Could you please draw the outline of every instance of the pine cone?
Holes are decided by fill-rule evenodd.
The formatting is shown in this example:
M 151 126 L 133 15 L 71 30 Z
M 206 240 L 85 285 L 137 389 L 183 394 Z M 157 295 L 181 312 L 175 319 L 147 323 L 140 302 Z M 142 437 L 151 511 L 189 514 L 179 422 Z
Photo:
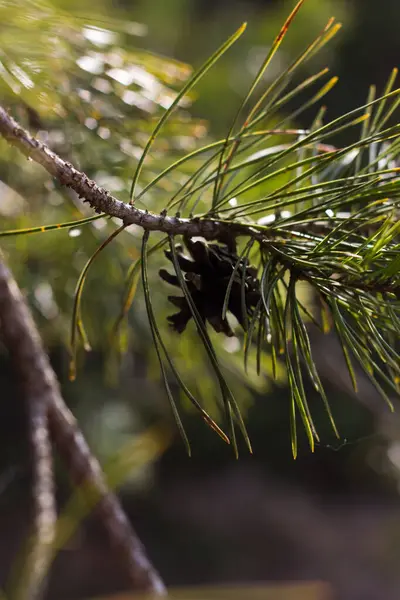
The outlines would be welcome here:
M 222 319 L 222 312 L 227 289 L 231 277 L 239 257 L 226 246 L 198 241 L 193 242 L 190 238 L 185 238 L 185 244 L 190 256 L 185 256 L 181 245 L 176 246 L 179 264 L 184 274 L 188 289 L 195 305 L 204 323 L 209 322 L 217 333 L 223 332 L 230 337 L 234 334 L 226 318 Z M 245 281 L 244 286 L 245 308 L 247 315 L 251 316 L 260 297 L 259 284 L 257 277 L 257 270 L 253 267 L 247 266 L 243 258 L 235 274 L 228 301 L 228 309 L 237 319 L 244 329 L 245 323 L 242 304 L 242 286 L 243 276 Z M 184 296 L 168 296 L 169 301 L 180 310 L 176 313 L 167 317 L 173 329 L 179 333 L 183 332 L 192 315 L 190 308 Z M 159 272 L 160 277 L 169 284 L 180 287 L 178 277 L 162 268 Z M 172 256 L 170 251 L 166 251 L 165 255 L 172 263 Z

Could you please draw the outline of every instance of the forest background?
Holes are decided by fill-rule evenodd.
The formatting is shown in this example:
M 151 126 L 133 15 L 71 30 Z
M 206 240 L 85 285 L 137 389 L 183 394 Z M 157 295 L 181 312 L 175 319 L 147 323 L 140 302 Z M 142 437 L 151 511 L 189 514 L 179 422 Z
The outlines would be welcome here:
M 342 600 L 395 598 L 400 583 L 397 565 L 400 546 L 399 470 L 400 420 L 390 414 L 372 386 L 363 378 L 356 398 L 344 373 L 343 359 L 334 338 L 312 333 L 318 367 L 330 396 L 342 438 L 338 442 L 330 432 L 311 386 L 307 392 L 321 422 L 321 442 L 311 454 L 305 437 L 300 439 L 297 461 L 292 460 L 288 414 L 288 392 L 284 368 L 274 382 L 271 377 L 245 379 L 235 347 L 226 346 L 226 362 L 245 413 L 255 454 L 249 458 L 243 451 L 238 461 L 187 407 L 182 413 L 193 448 L 189 460 L 175 428 L 160 378 L 151 338 L 140 301 L 132 308 L 128 331 L 129 347 L 119 371 L 109 360 L 107 330 L 120 309 L 121 291 L 127 267 L 137 255 L 137 245 L 126 232 L 95 264 L 85 287 L 83 310 L 93 352 L 79 356 L 76 382 L 68 381 L 68 353 L 66 347 L 75 285 L 82 267 L 104 236 L 108 227 L 100 222 L 87 228 L 2 239 L 2 247 L 20 285 L 25 291 L 63 387 L 63 392 L 96 454 L 105 462 L 125 440 L 138 437 L 154 423 L 167 423 L 173 438 L 155 460 L 147 460 L 126 479 L 120 491 L 123 502 L 152 559 L 168 585 L 189 585 L 267 581 L 321 580 L 329 582 Z M 223 137 L 238 106 L 267 49 L 292 6 L 288 2 L 181 0 L 145 0 L 133 2 L 52 2 L 58 10 L 113 32 L 106 49 L 123 47 L 126 61 L 140 66 L 127 103 L 127 86 L 122 82 L 119 93 L 126 108 L 125 123 L 114 117 L 113 107 L 92 104 L 76 92 L 90 70 L 101 79 L 100 67 L 83 60 L 84 49 L 77 41 L 76 55 L 51 64 L 52 51 L 61 42 L 48 39 L 49 66 L 60 84 L 48 100 L 66 107 L 63 128 L 47 104 L 35 105 L 33 94 L 20 106 L 5 77 L 0 94 L 27 126 L 42 128 L 26 106 L 36 109 L 41 121 L 55 130 L 51 141 L 85 172 L 118 196 L 126 195 L 138 150 L 149 132 L 151 118 L 165 107 L 171 90 L 178 89 L 189 73 L 189 65 L 199 66 L 245 19 L 248 23 L 247 33 L 202 80 L 175 121 L 171 121 L 158 145 L 159 163 L 149 166 L 149 173 L 164 166 L 169 154 L 194 147 L 198 140 Z M 345 24 L 339 34 L 301 73 L 303 78 L 325 66 L 340 79 L 325 101 L 331 119 L 365 102 L 371 82 L 382 90 L 392 68 L 399 64 L 400 44 L 397 33 L 400 13 L 396 0 L 308 1 L 300 12 L 268 76 L 288 64 L 333 14 Z M 18 402 L 0 403 L 0 577 L 5 578 L 28 531 L 30 471 L 23 410 Z M 2 156 L 0 160 L 0 213 L 7 229 L 78 219 L 82 208 L 50 187 L 46 173 L 24 160 L 10 169 L 11 150 L 1 140 Z M 50 598 L 80 598 L 124 588 L 123 575 L 95 521 L 89 520 L 56 559 L 47 589 Z M 178 342 L 183 372 L 213 404 L 212 385 L 192 337 Z M 11 26 L 17 10 L 12 3 L 0 4 L 3 50 L 15 34 Z M 4 399 L 17 394 L 5 355 L 0 358 L 0 388 Z M 160 320 L 168 314 L 165 285 L 160 280 L 153 292 Z M 39 31 L 28 27 L 19 29 L 20 43 L 16 55 L 35 44 Z M 60 467 L 58 474 L 60 503 L 69 496 L 69 483 Z M 122 146 L 127 160 L 122 163 L 117 150 L 128 131 L 136 142 Z M 110 122 L 109 130 L 96 127 L 96 111 Z M 306 111 L 294 125 L 305 128 L 313 115 Z M 150 99 L 155 84 L 163 91 L 158 102 Z M 41 32 L 44 49 L 48 31 Z M 131 24 L 121 32 L 119 23 Z M 273 370 L 266 356 L 267 371 Z

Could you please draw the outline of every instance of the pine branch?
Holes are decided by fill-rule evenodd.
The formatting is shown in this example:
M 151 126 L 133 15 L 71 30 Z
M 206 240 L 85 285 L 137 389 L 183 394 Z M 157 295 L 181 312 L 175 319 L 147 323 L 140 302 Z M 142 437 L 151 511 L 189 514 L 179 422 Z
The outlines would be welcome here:
M 2 335 L 16 369 L 24 392 L 31 406 L 46 407 L 50 430 L 57 448 L 76 485 L 88 484 L 98 497 L 98 513 L 125 568 L 134 589 L 149 592 L 159 596 L 165 595 L 165 587 L 160 577 L 147 557 L 144 548 L 128 520 L 117 498 L 108 488 L 98 462 L 91 452 L 73 416 L 63 401 L 56 376 L 45 353 L 42 342 L 27 305 L 12 275 L 4 263 L 0 260 L 0 318 Z M 42 472 L 40 478 L 43 485 L 39 493 L 48 495 L 52 493 L 49 475 Z M 44 467 L 44 460 L 48 461 L 48 446 L 41 437 L 41 463 L 37 465 L 37 469 Z M 41 411 L 34 418 L 40 417 L 36 422 L 36 436 L 40 437 L 43 431 L 45 416 Z M 48 506 L 46 525 L 46 537 L 49 532 L 47 528 L 53 520 L 54 503 L 52 500 Z M 50 553 L 51 535 L 46 540 L 47 549 Z M 43 496 L 40 501 L 42 509 L 45 503 Z M 40 582 L 37 576 L 35 586 Z
M 176 217 L 169 217 L 163 214 L 158 215 L 142 210 L 118 200 L 84 174 L 78 170 L 70 163 L 65 161 L 46 145 L 35 138 L 12 118 L 5 109 L 0 106 L 0 134 L 11 144 L 16 147 L 27 157 L 42 165 L 59 183 L 72 189 L 98 213 L 102 212 L 109 216 L 121 219 L 125 226 L 138 225 L 144 229 L 151 231 L 159 231 L 176 235 L 202 236 L 208 239 L 218 239 L 232 229 L 221 221 L 213 220 L 184 219 Z
M 308 129 L 300 131 L 284 128 L 325 96 L 338 81 L 332 76 L 304 103 L 300 94 L 325 76 L 327 68 L 291 88 L 293 73 L 335 35 L 340 27 L 332 18 L 318 36 L 254 100 L 254 94 L 303 0 L 299 0 L 272 44 L 235 117 L 226 137 L 198 148 L 169 164 L 138 192 L 137 183 L 152 145 L 181 99 L 244 31 L 243 25 L 195 72 L 160 118 L 148 138 L 133 175 L 129 204 L 123 203 L 32 136 L 0 106 L 0 134 L 27 157 L 42 165 L 59 183 L 71 189 L 96 212 L 85 220 L 0 232 L 0 237 L 73 227 L 104 216 L 118 218 L 123 222 L 96 248 L 82 270 L 75 290 L 70 342 L 70 379 L 75 378 L 77 345 L 89 348 L 81 311 L 82 291 L 90 268 L 104 248 L 130 224 L 143 228 L 142 255 L 129 270 L 121 311 L 113 330 L 112 345 L 119 354 L 122 343 L 121 329 L 133 300 L 138 272 L 142 271 L 147 313 L 166 389 L 178 426 L 186 441 L 185 433 L 169 387 L 167 364 L 181 389 L 224 440 L 226 436 L 205 413 L 200 404 L 185 385 L 164 342 L 154 314 L 147 274 L 146 258 L 170 240 L 166 257 L 172 259 L 175 275 L 161 269 L 160 276 L 168 283 L 180 288 L 183 295 L 168 298 L 180 311 L 167 319 L 177 332 L 182 332 L 192 318 L 220 387 L 230 445 L 237 454 L 235 426 L 239 426 L 250 450 L 250 445 L 238 406 L 227 383 L 206 327 L 207 323 L 218 333 L 234 334 L 225 318 L 227 310 L 236 317 L 244 332 L 244 361 L 246 369 L 250 350 L 255 350 L 258 375 L 264 346 L 271 350 L 275 374 L 279 355 L 285 362 L 290 391 L 290 421 L 293 456 L 297 455 L 297 423 L 300 416 L 312 450 L 319 439 L 308 402 L 304 380 L 305 375 L 321 397 L 334 433 L 339 435 L 329 403 L 318 374 L 307 329 L 307 320 L 322 321 L 324 331 L 334 328 L 339 340 L 354 389 L 358 388 L 352 362 L 354 358 L 392 410 L 393 406 L 385 388 L 400 393 L 400 358 L 395 348 L 400 329 L 399 229 L 400 187 L 400 124 L 388 126 L 388 121 L 400 104 L 400 88 L 394 89 L 397 70 L 393 70 L 380 98 L 371 90 L 366 103 L 326 123 L 323 118 L 326 109 L 321 108 Z M 160 215 L 135 207 L 139 199 L 172 183 Z M 312 314 L 299 298 L 297 283 L 303 280 L 309 283 L 317 301 L 317 315 Z M 354 128 L 361 130 L 355 141 L 340 149 L 330 144 L 332 139 Z M 146 244 L 152 230 L 168 235 L 149 248 Z M 213 245 L 191 240 L 197 236 L 220 242 Z M 191 257 L 184 256 L 182 244 L 174 242 L 181 235 Z M 242 254 L 236 244 L 240 235 L 246 238 Z M 273 142 L 274 131 L 290 137 Z M 290 113 L 289 103 L 298 98 L 297 108 Z M 276 130 L 267 129 L 273 119 Z
M 292 398 L 292 427 L 293 455 L 297 454 L 295 413 L 298 409 L 308 433 L 311 447 L 318 437 L 312 422 L 303 384 L 302 362 L 306 364 L 309 377 L 322 397 L 335 431 L 334 421 L 314 363 L 296 292 L 296 281 L 306 280 L 331 313 L 331 318 L 342 345 L 349 371 L 353 371 L 349 351 L 354 355 L 390 407 L 391 403 L 377 379 L 376 374 L 397 392 L 398 362 L 391 340 L 397 331 L 399 307 L 393 300 L 399 297 L 400 282 L 396 274 L 398 209 L 400 192 L 397 176 L 397 167 L 370 173 L 360 171 L 356 176 L 334 177 L 285 194 L 286 184 L 258 201 L 240 205 L 236 213 L 223 220 L 227 194 L 219 202 L 220 209 L 196 218 L 167 217 L 166 211 L 156 215 L 119 201 L 31 135 L 0 107 L 0 134 L 28 157 L 42 165 L 61 184 L 71 188 L 98 213 L 120 218 L 124 224 L 107 238 L 90 258 L 81 274 L 75 296 L 71 343 L 71 375 L 75 371 L 76 333 L 84 334 L 80 311 L 80 300 L 87 271 L 98 253 L 125 227 L 135 223 L 147 232 L 156 230 L 169 234 L 170 238 L 181 234 L 186 239 L 197 236 L 229 243 L 238 236 L 245 236 L 259 243 L 259 251 L 263 264 L 260 283 L 260 297 L 253 311 L 246 338 L 246 349 L 251 347 L 254 330 L 258 327 L 256 364 L 260 363 L 263 327 L 277 357 L 284 350 Z M 326 153 L 316 158 L 318 167 L 332 169 L 332 161 L 341 167 L 346 166 L 346 157 L 361 144 L 371 144 L 387 138 L 389 132 L 382 132 L 342 149 Z M 269 213 L 256 222 L 250 218 L 259 202 L 269 209 Z M 388 362 L 388 373 L 379 366 L 371 353 L 375 351 Z M 302 140 L 278 152 L 272 163 L 280 154 L 295 153 Z M 342 117 L 319 129 L 320 134 L 331 127 L 341 130 Z M 243 182 L 240 194 L 271 176 L 260 177 L 253 183 Z M 291 282 L 286 299 L 281 294 L 280 286 L 286 286 L 285 274 L 290 274 Z M 289 216 L 286 208 L 298 204 L 301 208 Z M 70 444 L 67 435 L 64 450 L 69 458 Z M 365 343 L 365 331 L 370 331 L 370 346 Z M 295 339 L 292 351 L 286 343 L 288 338 Z M 124 304 L 123 315 L 127 313 L 131 300 Z M 301 210 L 304 199 L 311 203 L 309 207 Z M 396 126 L 389 134 L 398 136 L 399 132 Z M 303 163 L 298 161 L 291 164 L 291 170 Z M 231 430 L 230 441 L 235 448 L 234 437 Z M 247 284 L 242 276 L 242 292 Z M 305 136 L 313 140 L 314 131 Z M 297 178 L 289 182 L 292 187 L 297 182 Z M 274 173 L 285 172 L 286 167 Z M 350 323 L 356 317 L 355 327 Z M 295 363 L 291 354 L 294 348 Z M 221 377 L 218 366 L 216 374 Z
M 341 26 L 332 19 L 304 49 L 263 87 L 264 75 L 304 0 L 299 0 L 276 36 L 239 107 L 225 138 L 204 145 L 174 160 L 138 191 L 138 182 L 150 151 L 163 128 L 183 98 L 243 33 L 243 24 L 186 82 L 167 109 L 162 112 L 146 142 L 133 174 L 129 204 L 121 202 L 25 130 L 0 106 L 0 135 L 30 159 L 42 165 L 59 184 L 72 189 L 96 214 L 79 221 L 0 231 L 0 237 L 75 227 L 107 215 L 123 221 L 96 249 L 82 269 L 75 291 L 71 323 L 70 351 L 71 355 L 70 378 L 74 379 L 78 346 L 90 347 L 84 326 L 81 299 L 88 272 L 104 248 L 130 224 L 144 229 L 141 257 L 129 268 L 121 310 L 113 330 L 111 346 L 119 356 L 125 341 L 123 329 L 141 271 L 148 319 L 171 407 L 185 442 L 189 445 L 169 383 L 170 375 L 212 428 L 237 451 L 235 427 L 239 427 L 250 450 L 245 426 L 207 329 L 208 325 L 218 333 L 235 335 L 226 318 L 227 311 L 234 315 L 243 330 L 245 370 L 252 352 L 260 375 L 264 349 L 271 353 L 274 374 L 280 357 L 285 364 L 290 391 L 290 423 L 293 457 L 297 455 L 297 428 L 301 419 L 312 450 L 319 439 L 304 382 L 307 377 L 320 396 L 335 435 L 339 434 L 313 355 L 308 328 L 309 321 L 336 332 L 354 391 L 358 383 L 353 363 L 357 364 L 393 410 L 390 393 L 400 394 L 400 357 L 396 349 L 400 330 L 400 246 L 399 235 L 400 185 L 400 124 L 387 125 L 400 105 L 400 88 L 395 88 L 397 69 L 393 69 L 379 98 L 372 86 L 364 104 L 325 123 L 325 107 L 321 107 L 309 127 L 302 131 L 287 128 L 303 113 L 319 103 L 338 81 L 336 76 L 325 79 L 328 69 L 323 69 L 293 87 L 293 75 L 334 36 Z M 147 258 L 170 241 L 166 257 L 173 263 L 174 275 L 161 268 L 160 277 L 183 293 L 168 298 L 179 311 L 167 318 L 175 330 L 181 333 L 192 318 L 219 386 L 228 437 L 209 416 L 183 380 L 157 323 L 147 270 Z M 49 413 L 51 430 L 77 482 L 93 483 L 105 500 L 100 504 L 110 531 L 114 531 L 119 508 L 112 505 L 100 469 L 58 394 Z M 139 200 L 149 195 L 154 202 L 161 188 L 167 197 L 159 215 L 136 208 Z M 314 293 L 316 305 L 312 311 L 302 301 L 298 283 L 305 280 Z M 126 559 L 132 558 L 129 531 L 120 529 L 115 535 Z M 354 129 L 359 132 L 353 142 L 341 149 L 331 145 L 332 140 Z M 168 234 L 149 248 L 147 243 L 151 230 Z M 64 114 L 75 115 L 68 97 L 64 98 Z M 144 572 L 145 589 L 152 589 L 155 581 Z M 220 242 L 216 245 L 190 239 L 196 236 Z M 114 149 L 120 152 L 121 138 L 113 135 Z M 60 70 L 63 78 L 72 71 L 69 64 Z M 71 78 L 67 89 L 77 89 L 76 78 Z M 305 101 L 302 92 L 315 89 Z M 64 54 L 76 61 L 75 50 Z M 46 88 L 59 89 L 58 80 Z M 190 256 L 183 254 L 182 240 Z
M 65 161 L 45 144 L 33 136 L 14 119 L 4 108 L 0 106 L 0 133 L 7 142 L 18 149 L 28 158 L 43 166 L 47 172 L 61 184 L 71 189 L 98 214 L 103 213 L 108 216 L 121 219 L 125 226 L 137 225 L 147 231 L 158 231 L 172 235 L 185 235 L 190 237 L 201 236 L 208 240 L 227 239 L 233 234 L 250 236 L 260 240 L 266 240 L 265 226 L 262 225 L 259 232 L 256 224 L 243 224 L 222 219 L 198 218 L 194 217 L 190 219 L 177 216 L 167 216 L 164 211 L 158 215 L 123 202 L 114 197 L 105 189 L 99 186 L 84 173 L 75 168 L 70 162 Z M 304 226 L 308 231 L 325 232 L 327 228 L 326 222 L 316 220 L 311 226 Z M 268 237 L 272 238 L 282 233 L 275 233 L 272 228 L 268 233 Z M 271 217 L 270 224 L 273 224 L 275 218 Z
M 168 216 L 165 211 L 155 214 L 123 202 L 114 197 L 105 189 L 99 186 L 84 173 L 75 168 L 70 162 L 65 161 L 45 144 L 34 137 L 13 118 L 4 108 L 0 106 L 0 133 L 7 142 L 17 148 L 28 158 L 40 164 L 61 184 L 71 189 L 99 215 L 104 215 L 121 219 L 124 226 L 135 225 L 149 231 L 158 231 L 171 235 L 201 236 L 208 240 L 228 240 L 234 235 L 241 235 L 250 237 L 264 243 L 277 237 L 291 237 L 293 232 L 289 230 L 275 229 L 274 225 L 277 220 L 277 215 L 270 215 L 266 221 L 262 219 L 258 222 L 244 223 L 237 220 L 216 218 L 181 218 L 177 216 Z M 317 219 L 310 222 L 296 223 L 295 232 L 301 236 L 303 231 L 309 234 L 325 235 L 334 227 L 326 220 Z M 347 223 L 352 213 L 342 211 L 341 215 L 336 217 L 335 223 Z M 365 233 L 371 233 L 375 228 L 368 223 L 365 228 Z M 398 212 L 396 209 L 392 216 L 392 222 L 398 221 Z M 332 145 L 325 150 L 331 152 L 336 150 Z M 46 229 L 58 228 L 60 225 L 46 226 Z M 9 234 L 12 235 L 19 232 L 10 230 Z M 358 230 L 361 234 L 363 230 L 361 225 Z M 37 231 L 42 231 L 43 227 L 37 227 Z M 291 211 L 286 211 L 288 216 Z

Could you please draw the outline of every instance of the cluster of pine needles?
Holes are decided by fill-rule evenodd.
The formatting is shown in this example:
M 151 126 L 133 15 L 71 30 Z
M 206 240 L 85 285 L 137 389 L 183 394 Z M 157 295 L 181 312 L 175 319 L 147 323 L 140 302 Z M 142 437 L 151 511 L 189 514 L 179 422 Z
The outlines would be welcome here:
M 228 384 L 209 334 L 209 325 L 222 335 L 237 335 L 243 339 L 245 365 L 249 359 L 250 349 L 256 348 L 257 372 L 262 372 L 261 354 L 267 347 L 275 369 L 278 360 L 285 364 L 290 392 L 289 414 L 293 456 L 297 454 L 298 420 L 304 427 L 312 450 L 319 437 L 304 388 L 307 377 L 321 397 L 335 435 L 340 436 L 313 357 L 308 331 L 311 321 L 324 332 L 336 331 L 355 391 L 357 387 L 354 364 L 358 364 L 391 408 L 391 395 L 399 392 L 400 358 L 396 348 L 400 330 L 400 260 L 398 230 L 400 124 L 390 124 L 400 101 L 400 89 L 395 88 L 397 69 L 392 72 L 380 96 L 372 85 L 365 104 L 329 122 L 325 118 L 325 109 L 319 102 L 338 81 L 325 68 L 298 84 L 293 82 L 298 72 L 341 28 L 332 18 L 314 40 L 264 89 L 264 75 L 304 0 L 299 2 L 281 28 L 240 106 L 225 138 L 207 144 L 178 159 L 138 191 L 138 183 L 146 157 L 161 128 L 186 94 L 244 32 L 244 25 L 191 77 L 159 121 L 147 143 L 135 171 L 130 192 L 131 202 L 137 206 L 167 178 L 175 182 L 176 190 L 171 192 L 163 212 L 183 218 L 215 221 L 231 237 L 212 241 L 181 239 L 171 233 L 150 246 L 148 230 L 143 233 L 141 254 L 128 273 L 121 312 L 113 330 L 113 345 L 118 344 L 118 334 L 132 304 L 138 280 L 141 276 L 148 319 L 169 401 L 189 454 L 190 447 L 171 387 L 173 379 L 205 420 L 238 453 L 237 431 L 241 433 L 250 451 L 251 445 L 238 404 Z M 216 375 L 225 417 L 223 431 L 185 384 L 161 334 L 152 303 L 148 264 L 151 255 L 166 250 L 166 263 L 173 267 L 173 274 L 163 268 L 161 278 L 181 291 L 169 299 L 179 311 L 168 318 L 177 335 L 185 335 L 186 324 L 193 318 L 199 338 Z M 78 343 L 89 346 L 82 322 L 81 307 L 82 290 L 89 268 L 102 249 L 120 233 L 122 226 L 109 237 L 89 260 L 77 284 L 71 330 L 71 377 L 74 377 Z M 293 129 L 293 122 L 315 105 L 316 114 L 308 129 Z M 299 297 L 299 283 L 312 289 L 316 311 L 303 304 Z M 345 137 L 353 129 L 355 141 L 341 148 L 334 145 L 339 136 Z M 188 172 L 184 182 L 171 176 L 187 166 Z M 230 312 L 236 319 L 235 327 L 226 317 Z

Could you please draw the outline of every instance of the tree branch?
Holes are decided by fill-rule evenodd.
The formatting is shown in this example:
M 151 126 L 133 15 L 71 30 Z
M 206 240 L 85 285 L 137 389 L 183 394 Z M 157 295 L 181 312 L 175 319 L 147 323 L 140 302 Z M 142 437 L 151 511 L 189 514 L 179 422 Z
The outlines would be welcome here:
M 65 404 L 60 392 L 59 384 L 45 352 L 38 332 L 27 305 L 12 275 L 4 263 L 0 260 L 0 314 L 1 332 L 6 346 L 14 363 L 30 405 L 46 407 L 49 426 L 56 445 L 70 473 L 76 484 L 87 483 L 99 496 L 98 510 L 111 540 L 123 563 L 134 589 L 150 592 L 157 596 L 165 595 L 165 587 L 160 577 L 147 557 L 144 548 L 130 524 L 116 496 L 108 490 L 100 465 L 91 452 L 73 416 Z M 43 419 L 36 423 L 38 436 L 43 424 Z
M 162 232 L 175 235 L 201 236 L 208 240 L 222 239 L 230 239 L 233 233 L 255 237 L 261 241 L 265 241 L 267 237 L 265 230 L 259 232 L 254 224 L 245 225 L 240 223 L 227 222 L 222 219 L 203 219 L 193 218 L 189 219 L 169 216 L 163 213 L 158 215 L 135 207 L 119 200 L 114 197 L 106 190 L 99 186 L 84 173 L 78 170 L 70 163 L 64 160 L 46 145 L 35 138 L 12 118 L 4 108 L 0 106 L 0 134 L 12 145 L 16 147 L 27 157 L 42 165 L 59 183 L 75 191 L 77 195 L 90 205 L 97 214 L 104 213 L 109 216 L 121 219 L 125 226 L 137 225 L 146 230 Z M 312 228 L 313 232 L 326 231 L 326 223 L 315 221 Z M 274 233 L 272 227 L 267 236 L 273 238 L 283 233 Z M 272 214 L 267 224 L 273 226 L 274 218 Z M 333 148 L 320 144 L 325 150 Z M 310 230 L 309 224 L 305 227 Z
M 27 157 L 42 165 L 59 183 L 71 189 L 98 214 L 103 213 L 109 216 L 121 219 L 125 226 L 136 225 L 150 231 L 157 231 L 175 235 L 201 236 L 208 240 L 222 240 L 231 239 L 232 234 L 251 236 L 264 243 L 268 240 L 284 235 L 282 231 L 274 230 L 275 215 L 271 215 L 259 221 L 260 230 L 255 223 L 249 224 L 237 223 L 221 219 L 201 218 L 181 218 L 164 214 L 156 214 L 140 209 L 121 201 L 114 197 L 106 190 L 99 186 L 84 173 L 75 168 L 72 164 L 64 160 L 46 145 L 35 138 L 28 131 L 18 124 L 4 108 L 0 106 L 0 134 L 12 145 L 16 147 Z M 316 220 L 311 223 L 297 224 L 298 232 L 303 231 L 307 234 L 325 234 L 330 229 L 329 222 Z M 344 211 L 340 218 L 346 223 L 351 214 Z M 332 151 L 333 147 L 322 144 L 317 144 L 324 151 Z M 265 226 L 272 227 L 267 232 Z M 287 231 L 287 236 L 291 235 L 292 231 Z M 287 130 L 291 132 L 296 130 Z
M 41 597 L 52 556 L 52 546 L 54 541 L 57 516 L 54 488 L 52 453 L 51 443 L 49 434 L 47 408 L 44 397 L 40 394 L 36 384 L 36 373 L 25 365 L 20 368 L 19 359 L 19 352 L 13 352 L 12 357 L 16 370 L 21 376 L 20 382 L 27 404 L 28 420 L 33 476 L 32 494 L 34 521 L 32 532 L 27 542 L 26 549 L 19 560 L 14 563 L 9 580 L 8 595 L 15 600 L 34 600 Z M 0 273 L 0 294 L 2 289 L 2 282 Z
M 314 269 L 299 269 L 297 264 L 273 246 L 274 238 L 284 236 L 284 231 L 274 230 L 274 214 L 266 218 L 271 229 L 258 229 L 257 224 L 248 224 L 229 222 L 219 219 L 170 217 L 163 213 L 158 215 L 138 208 L 114 198 L 108 191 L 99 186 L 84 173 L 78 170 L 70 163 L 65 161 L 43 143 L 35 138 L 12 118 L 5 109 L 0 106 L 0 133 L 8 142 L 16 147 L 26 156 L 40 164 L 63 185 L 72 189 L 99 214 L 103 212 L 107 215 L 121 219 L 125 226 L 138 225 L 145 230 L 162 232 L 175 235 L 201 236 L 208 240 L 230 240 L 234 234 L 252 237 L 268 247 L 280 260 L 290 268 L 295 267 L 303 277 L 312 283 L 309 275 Z M 399 286 L 394 286 L 392 281 L 368 284 L 362 279 L 353 279 L 349 283 L 350 287 L 379 292 L 393 292 Z M 330 230 L 328 221 L 316 221 L 298 227 L 297 235 L 306 237 L 320 233 L 324 235 Z M 341 217 L 344 223 L 349 219 L 350 213 L 344 213 Z M 294 233 L 289 230 L 286 232 L 289 237 Z
M 0 105 L 0 134 L 11 144 L 16 147 L 25 155 L 41 165 L 62 184 L 72 189 L 98 213 L 103 212 L 110 216 L 120 218 L 126 226 L 136 224 L 147 230 L 155 230 L 170 234 L 178 235 L 185 234 L 192 236 L 201 236 L 207 239 L 218 239 L 232 231 L 232 226 L 219 221 L 208 219 L 201 220 L 195 219 L 186 219 L 150 213 L 123 202 L 113 197 L 103 188 L 99 186 L 71 164 L 65 161 L 43 143 L 34 138 L 29 132 L 22 127 Z
M 21 589 L 21 598 L 31 600 L 41 597 L 43 585 L 47 576 L 52 546 L 54 539 L 57 516 L 56 503 L 54 492 L 54 480 L 51 442 L 49 433 L 47 408 L 43 398 L 29 398 L 27 393 L 29 403 L 28 410 L 32 451 L 33 481 L 32 493 L 34 502 L 34 528 L 31 548 L 30 546 L 29 566 L 25 568 L 20 581 L 24 581 L 24 590 Z M 24 574 L 29 578 L 25 581 Z

